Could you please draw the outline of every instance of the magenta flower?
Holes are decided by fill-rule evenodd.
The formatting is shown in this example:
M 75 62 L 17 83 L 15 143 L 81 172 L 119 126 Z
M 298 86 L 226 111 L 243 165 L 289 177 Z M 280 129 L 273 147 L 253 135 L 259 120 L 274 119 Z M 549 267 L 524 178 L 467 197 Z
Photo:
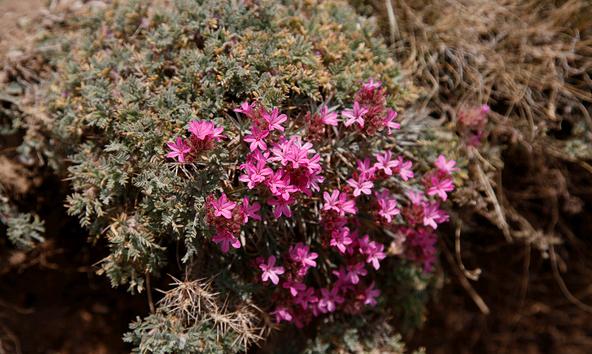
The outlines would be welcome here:
M 239 176 L 239 181 L 247 183 L 248 188 L 252 189 L 260 183 L 264 182 L 266 178 L 273 175 L 273 170 L 266 166 L 265 159 L 259 150 L 258 150 L 253 153 L 254 158 L 252 159 L 255 161 L 248 161 L 240 167 L 245 170 L 246 174 Z M 261 155 L 259 159 L 258 155 Z
M 382 170 L 386 175 L 391 176 L 396 169 L 400 166 L 400 162 L 397 160 L 392 160 L 392 153 L 389 151 L 384 151 L 386 152 L 376 154 L 375 156 L 378 161 L 374 164 L 374 168 Z
M 404 161 L 402 157 L 400 155 L 397 160 L 399 164 L 399 174 L 401 178 L 405 181 L 409 180 L 409 179 L 414 177 L 414 174 L 412 170 L 412 162 L 410 161 Z
M 319 300 L 315 293 L 315 289 L 311 287 L 310 287 L 305 290 L 298 293 L 294 300 L 294 303 L 301 306 L 304 310 L 308 309 L 310 304 L 311 305 L 316 304 Z M 312 309 L 316 311 L 316 306 Z
M 365 178 L 360 177 L 358 181 L 352 178 L 347 180 L 347 184 L 354 188 L 353 193 L 354 197 L 356 197 L 360 195 L 361 194 L 369 195 L 371 192 L 372 187 L 373 189 L 373 182 L 365 180 L 363 179 Z
M 374 90 L 381 87 L 382 84 L 381 81 L 374 81 L 373 77 L 372 79 L 371 77 L 367 82 L 363 84 L 362 89 L 365 90 Z
M 241 209 L 243 213 L 243 221 L 244 223 L 248 222 L 249 218 L 255 220 L 262 221 L 261 217 L 258 213 L 261 207 L 259 203 L 257 202 L 250 204 L 248 197 L 244 197 L 242 202 Z
M 289 252 L 290 258 L 295 262 L 300 264 L 304 268 L 312 267 L 316 267 L 316 263 L 315 259 L 318 259 L 318 254 L 313 252 L 309 252 L 309 246 L 300 242 L 295 245 L 290 247 Z
M 365 264 L 360 262 L 352 265 L 348 265 L 345 272 L 345 280 L 350 283 L 355 285 L 359 283 L 360 277 L 367 275 L 367 271 L 364 266 L 364 265 Z
M 243 140 L 248 143 L 250 143 L 250 151 L 254 151 L 259 148 L 263 151 L 267 150 L 267 145 L 264 139 L 269 135 L 269 131 L 259 129 L 255 124 L 251 128 L 251 134 L 245 136 Z
M 426 203 L 424 206 L 423 215 L 424 213 L 423 222 L 424 226 L 429 226 L 436 230 L 437 224 L 442 223 L 447 221 L 449 217 L 444 211 L 439 209 L 439 203 Z
M 418 191 L 413 191 L 411 190 L 406 193 L 408 195 L 407 196 L 413 205 L 421 205 L 425 200 L 424 194 L 422 192 Z
M 388 136 L 389 135 L 391 134 L 393 129 L 400 129 L 400 124 L 394 121 L 397 118 L 398 114 L 397 112 L 391 109 L 389 109 L 388 111 L 387 109 L 387 114 L 383 122 L 383 123 L 387 129 Z
M 176 141 L 171 141 L 166 144 L 171 151 L 165 156 L 168 158 L 177 158 L 180 163 L 185 163 L 185 156 L 191 152 L 191 147 L 181 138 L 177 136 Z
M 340 253 L 346 253 L 347 247 L 353 243 L 353 241 L 350 235 L 350 231 L 348 227 L 344 227 L 334 230 L 331 235 L 330 245 L 338 249 Z
M 364 290 L 363 297 L 364 295 L 364 305 L 368 305 L 375 306 L 377 303 L 376 299 L 380 294 L 380 290 L 379 290 L 375 288 L 375 284 L 373 281 L 370 286 Z
M 276 259 L 275 256 L 270 256 L 267 261 L 267 263 L 260 262 L 259 267 L 262 272 L 261 278 L 263 282 L 267 282 L 269 279 L 276 286 L 279 282 L 279 275 L 284 274 L 284 268 L 280 266 L 275 266 Z
M 441 154 L 441 156 L 440 154 L 435 162 L 435 166 L 441 171 L 449 175 L 453 172 L 458 170 L 459 169 L 455 167 L 457 161 L 453 160 L 447 160 L 445 156 Z
M 336 311 L 336 306 L 344 302 L 344 298 L 339 295 L 339 287 L 334 287 L 329 291 L 328 289 L 324 288 L 321 289 L 321 297 L 318 302 L 318 309 L 323 313 L 328 313 Z
M 244 114 L 245 115 L 251 119 L 254 113 L 254 109 L 256 104 L 254 101 L 251 105 L 247 101 L 243 101 L 239 107 L 239 108 L 234 109 L 235 112 Z
M 320 170 L 320 165 L 318 165 L 319 157 L 314 156 L 311 158 L 307 157 L 309 153 L 315 154 L 312 144 L 308 143 L 303 143 L 301 137 L 297 136 L 293 136 L 288 140 L 283 139 L 271 149 L 274 157 L 269 160 L 274 161 L 278 161 L 284 166 L 291 165 L 292 169 L 297 169 L 301 167 L 306 167 L 311 172 L 315 170 Z
M 393 217 L 400 214 L 400 210 L 397 207 L 397 203 L 396 199 L 392 198 L 387 190 L 384 190 L 380 193 L 376 193 L 376 196 L 379 207 L 379 215 L 383 218 L 389 223 L 391 223 Z
M 309 249 L 307 245 L 299 241 L 296 245 L 290 246 L 289 255 L 290 253 L 290 259 L 300 267 L 297 272 L 299 276 L 304 276 L 310 267 L 316 267 L 318 263 L 314 260 L 320 256 L 314 252 L 309 252 Z
M 230 246 L 236 249 L 241 248 L 241 243 L 230 231 L 226 230 L 219 230 L 212 239 L 213 243 L 219 244 L 223 253 L 228 253 Z
M 263 114 L 263 118 L 267 123 L 268 124 L 267 129 L 269 131 L 277 130 L 283 132 L 285 128 L 280 124 L 287 120 L 287 116 L 284 114 L 279 115 L 279 111 L 278 108 L 273 108 L 272 112 L 271 113 L 265 112 Z
M 283 306 L 278 306 L 274 312 L 271 313 L 276 316 L 275 317 L 276 323 L 279 323 L 283 321 L 290 322 L 294 319 L 289 309 Z
M 357 213 L 357 211 L 354 200 L 348 198 L 347 193 L 342 193 L 338 190 L 333 190 L 330 195 L 327 191 L 323 193 L 324 204 L 323 205 L 322 210 L 326 211 L 330 211 L 332 210 L 336 212 L 341 216 L 343 216 L 347 213 L 353 214 Z
M 289 218 L 293 215 L 292 214 L 290 207 L 294 200 L 291 198 L 287 200 L 285 200 L 281 198 L 272 198 L 267 201 L 267 205 L 268 204 L 274 207 L 273 210 L 274 217 L 277 218 L 281 217 L 282 215 Z
M 235 208 L 236 204 L 235 202 L 229 201 L 225 193 L 223 193 L 219 199 L 211 201 L 211 205 L 214 210 L 214 215 L 218 217 L 222 216 L 227 219 L 231 219 L 232 215 L 232 210 Z
M 267 185 L 269 189 L 273 195 L 279 197 L 284 200 L 289 200 L 291 194 L 297 192 L 298 190 L 296 187 L 290 184 L 290 175 L 285 174 L 283 170 L 278 170 L 270 176 L 270 177 L 267 181 Z
M 367 256 L 366 263 L 372 264 L 373 268 L 377 271 L 380 267 L 380 261 L 387 257 L 384 251 L 384 245 L 375 241 L 371 241 L 362 249 L 362 253 Z
M 318 113 L 321 119 L 322 123 L 328 125 L 333 126 L 337 126 L 338 124 L 337 118 L 338 116 L 337 112 L 329 112 L 329 111 L 328 107 L 324 105 L 320 108 Z
M 200 120 L 193 120 L 189 122 L 188 127 L 189 132 L 196 138 L 199 140 L 203 140 L 212 139 L 218 141 L 225 137 L 221 134 L 225 128 L 221 127 L 216 127 L 214 123 L 210 121 Z
M 283 288 L 288 289 L 293 297 L 297 296 L 299 292 L 303 291 L 307 288 L 306 287 L 303 283 L 295 282 L 290 280 L 286 280 L 282 285 Z
M 362 128 L 364 127 L 364 114 L 368 113 L 368 109 L 363 107 L 356 101 L 354 104 L 353 109 L 347 109 L 343 110 L 341 114 L 344 119 L 347 119 L 344 123 L 345 126 L 348 127 L 356 123 Z
M 339 213 L 341 212 L 341 210 L 339 198 L 340 192 L 339 190 L 333 190 L 330 195 L 326 190 L 323 194 L 324 203 L 322 209 L 322 210 L 327 211 L 333 210 Z
M 341 193 L 339 197 L 339 203 L 341 210 L 339 215 L 343 216 L 347 213 L 352 214 L 357 214 L 357 210 L 354 199 L 349 199 L 347 195 L 345 193 Z
M 437 195 L 439 197 L 444 201 L 447 200 L 447 192 L 453 191 L 455 187 L 453 181 L 449 178 L 439 178 L 439 176 L 432 176 L 430 179 L 430 186 L 427 192 L 429 196 Z
M 371 165 L 371 162 L 369 158 L 365 158 L 362 162 L 362 160 L 357 160 L 356 164 L 361 177 L 365 178 L 367 180 L 371 180 L 374 178 L 375 172 L 375 167 Z

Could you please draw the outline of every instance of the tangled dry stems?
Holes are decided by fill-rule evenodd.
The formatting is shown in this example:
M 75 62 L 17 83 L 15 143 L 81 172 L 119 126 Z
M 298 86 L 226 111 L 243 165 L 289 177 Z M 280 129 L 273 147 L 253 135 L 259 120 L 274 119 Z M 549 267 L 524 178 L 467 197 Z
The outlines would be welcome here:
M 269 331 L 268 327 L 260 325 L 260 316 L 263 312 L 252 304 L 243 303 L 236 306 L 231 310 L 227 299 L 223 302 L 219 299 L 220 294 L 214 291 L 212 285 L 212 279 L 200 279 L 191 281 L 187 280 L 182 281 L 171 276 L 173 280 L 170 291 L 161 291 L 164 295 L 159 302 L 158 310 L 170 317 L 175 317 L 182 322 L 184 327 L 194 326 L 203 321 L 214 322 L 217 338 L 222 338 L 230 332 L 236 336 L 231 346 L 240 346 L 246 349 L 252 344 L 256 344 L 264 338 L 264 334 Z
M 373 3 L 382 17 L 383 26 L 390 36 L 407 77 L 414 83 L 419 100 L 414 108 L 418 115 L 430 114 L 449 122 L 456 122 L 458 113 L 468 106 L 487 102 L 493 107 L 491 145 L 480 149 L 466 148 L 465 153 L 471 165 L 475 193 L 467 199 L 480 199 L 475 204 L 477 211 L 499 227 L 508 241 L 519 239 L 535 245 L 546 252 L 550 246 L 559 242 L 556 232 L 540 225 L 540 220 L 534 220 L 521 213 L 521 203 L 508 196 L 502 182 L 504 160 L 501 154 L 505 145 L 521 145 L 533 156 L 538 155 L 543 157 L 542 165 L 536 169 L 555 170 L 561 163 L 575 163 L 590 173 L 592 169 L 587 161 L 592 157 L 590 148 L 580 146 L 581 140 L 590 141 L 592 128 L 590 105 L 592 101 L 592 20 L 584 14 L 592 12 L 592 3 L 580 0 L 556 1 L 509 0 L 497 1 L 465 0 L 378 0 Z M 569 195 L 566 190 L 548 180 L 540 180 L 538 190 L 529 190 L 534 195 Z M 550 134 L 565 130 L 570 135 L 568 139 L 557 139 Z

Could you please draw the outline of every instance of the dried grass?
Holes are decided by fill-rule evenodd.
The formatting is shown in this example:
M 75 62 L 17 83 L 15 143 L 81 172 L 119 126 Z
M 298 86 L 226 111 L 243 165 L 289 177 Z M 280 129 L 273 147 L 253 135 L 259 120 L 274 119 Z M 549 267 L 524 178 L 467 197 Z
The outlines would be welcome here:
M 415 87 L 416 102 L 408 111 L 417 116 L 430 115 L 444 122 L 456 122 L 459 111 L 486 102 L 492 107 L 490 142 L 480 149 L 467 148 L 463 151 L 470 163 L 471 176 L 464 200 L 472 203 L 477 211 L 498 226 L 508 241 L 519 239 L 532 243 L 545 252 L 554 244 L 558 243 L 557 230 L 545 226 L 545 222 L 522 213 L 523 203 L 507 193 L 502 183 L 505 163 L 502 153 L 507 146 L 519 145 L 528 151 L 527 160 L 536 160 L 543 164 L 528 169 L 546 173 L 534 177 L 529 192 L 533 196 L 559 196 L 571 199 L 567 186 L 558 186 L 556 178 L 548 179 L 550 175 L 565 175 L 565 164 L 576 164 L 592 174 L 592 168 L 586 159 L 592 158 L 592 147 L 586 145 L 592 138 L 592 16 L 592 3 L 584 0 L 550 1 L 516 0 L 488 1 L 484 0 L 374 0 L 374 6 L 385 31 L 391 39 L 397 57 L 407 77 Z M 567 138 L 557 139 L 553 134 L 566 133 Z

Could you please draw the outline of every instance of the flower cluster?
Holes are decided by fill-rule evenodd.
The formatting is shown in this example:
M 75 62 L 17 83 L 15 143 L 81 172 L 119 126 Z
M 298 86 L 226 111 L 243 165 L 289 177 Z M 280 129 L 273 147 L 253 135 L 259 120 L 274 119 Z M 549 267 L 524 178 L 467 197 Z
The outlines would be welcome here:
M 258 280 L 269 289 L 276 322 L 289 322 L 302 326 L 321 315 L 338 311 L 354 314 L 377 304 L 380 292 L 376 286 L 379 272 L 388 255 L 386 249 L 388 244 L 402 247 L 402 257 L 421 266 L 427 272 L 431 271 L 436 257 L 436 230 L 439 224 L 448 221 L 448 216 L 439 206 L 454 189 L 453 175 L 456 171 L 455 162 L 442 155 L 438 156 L 431 170 L 414 170 L 413 162 L 395 149 L 390 135 L 401 126 L 396 122 L 397 113 L 386 106 L 386 96 L 381 83 L 370 80 L 357 92 L 352 106 L 339 112 L 324 104 L 313 112 L 303 112 L 302 117 L 290 119 L 277 108 L 268 109 L 256 102 L 243 102 L 235 111 L 248 130 L 241 136 L 246 157 L 239 165 L 238 185 L 217 196 L 209 196 L 206 204 L 207 222 L 215 231 L 212 241 L 219 245 L 223 253 L 249 245 L 250 239 L 246 225 L 250 221 L 265 223 L 265 228 L 274 235 L 270 254 L 255 250 L 259 255 L 252 262 Z M 198 145 L 199 138 L 220 139 L 221 129 L 213 127 L 205 133 L 197 134 L 192 130 L 187 156 L 206 148 L 206 144 Z M 335 139 L 344 134 L 352 140 L 338 147 L 347 154 L 349 160 L 336 152 Z M 168 156 L 180 160 L 184 147 L 173 146 Z M 287 228 L 292 229 L 289 237 L 278 239 Z M 240 232 L 244 232 L 246 245 L 241 245 Z
M 191 120 L 188 125 L 188 130 L 191 134 L 189 138 L 183 139 L 185 138 L 178 137 L 173 141 L 168 142 L 167 146 L 170 150 L 166 156 L 175 159 L 181 163 L 185 163 L 193 161 L 199 154 L 205 151 L 210 150 L 214 147 L 214 143 L 220 141 L 226 136 L 222 135 L 224 128 L 216 126 L 213 122 L 202 120 Z

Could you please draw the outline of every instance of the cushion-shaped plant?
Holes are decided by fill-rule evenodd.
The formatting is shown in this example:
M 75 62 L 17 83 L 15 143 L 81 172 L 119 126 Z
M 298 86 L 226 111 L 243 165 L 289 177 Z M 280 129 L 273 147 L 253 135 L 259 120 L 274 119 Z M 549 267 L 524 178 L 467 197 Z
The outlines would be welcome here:
M 241 1 L 190 0 L 177 2 L 173 10 L 136 2 L 129 5 L 110 5 L 96 15 L 80 19 L 75 29 L 65 34 L 48 105 L 54 121 L 54 138 L 69 156 L 68 177 L 73 190 L 67 201 L 70 214 L 77 215 L 92 237 L 107 239 L 111 253 L 99 264 L 114 285 L 127 285 L 131 291 L 144 291 L 148 280 L 166 270 L 179 278 L 152 315 L 133 324 L 127 338 L 141 352 L 235 352 L 266 336 L 270 327 L 283 322 L 310 329 L 338 318 L 366 313 L 369 321 L 351 321 L 349 327 L 362 328 L 391 317 L 395 303 L 404 293 L 413 293 L 418 302 L 435 258 L 436 225 L 448 219 L 440 204 L 453 189 L 454 162 L 433 153 L 429 160 L 414 155 L 422 129 L 412 125 L 401 129 L 394 106 L 400 96 L 397 68 L 369 19 L 358 16 L 344 1 Z M 349 328 L 338 320 L 335 331 Z

